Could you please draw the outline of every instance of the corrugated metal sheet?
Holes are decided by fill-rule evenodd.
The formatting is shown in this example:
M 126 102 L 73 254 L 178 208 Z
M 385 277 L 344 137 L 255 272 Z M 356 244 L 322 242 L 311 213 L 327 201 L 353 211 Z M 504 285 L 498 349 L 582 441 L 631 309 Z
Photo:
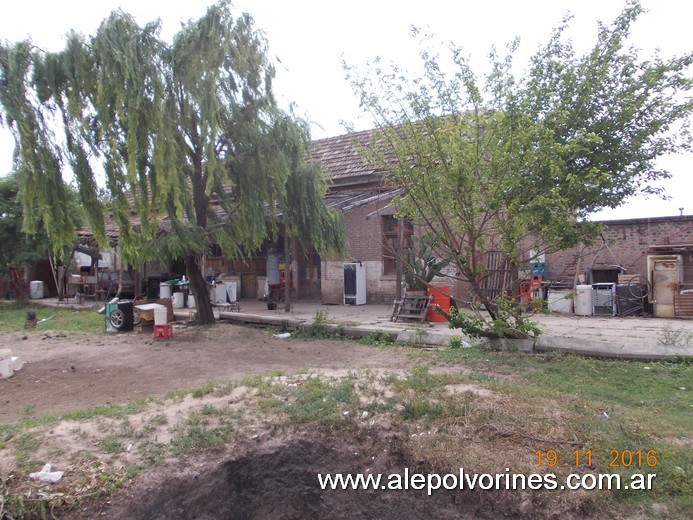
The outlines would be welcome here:
M 675 314 L 676 318 L 693 319 L 693 294 L 677 294 L 674 296 L 674 300 Z

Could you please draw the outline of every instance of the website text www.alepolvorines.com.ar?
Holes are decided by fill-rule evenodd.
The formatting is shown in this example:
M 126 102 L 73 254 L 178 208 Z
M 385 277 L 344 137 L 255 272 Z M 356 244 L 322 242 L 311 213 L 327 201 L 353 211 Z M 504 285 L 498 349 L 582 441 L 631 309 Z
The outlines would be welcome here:
M 504 473 L 466 473 L 462 467 L 458 473 L 436 474 L 413 473 L 406 467 L 402 473 L 380 474 L 346 473 L 318 474 L 319 487 L 323 490 L 426 490 L 429 496 L 434 492 L 441 490 L 559 490 L 650 490 L 656 477 L 655 473 L 637 473 L 627 476 L 611 473 L 572 473 L 563 479 L 554 473 L 534 474 L 511 473 L 508 467 Z

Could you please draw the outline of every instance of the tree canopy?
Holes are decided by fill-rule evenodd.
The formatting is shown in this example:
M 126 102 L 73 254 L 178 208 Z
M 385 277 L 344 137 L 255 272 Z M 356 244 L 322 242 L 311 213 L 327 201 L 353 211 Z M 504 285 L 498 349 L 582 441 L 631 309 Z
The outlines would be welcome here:
M 40 233 L 32 237 L 28 237 L 22 231 L 23 209 L 18 200 L 18 184 L 14 174 L 0 178 L 0 242 L 2 246 L 0 250 L 0 276 L 5 276 L 11 268 L 27 268 L 35 261 L 43 258 L 48 248 L 48 244 L 44 233 Z
M 390 170 L 392 182 L 406 189 L 397 202 L 401 215 L 436 234 L 439 253 L 452 255 L 461 279 L 468 283 L 494 319 L 507 315 L 484 289 L 488 252 L 500 252 L 514 266 L 528 265 L 529 250 L 539 253 L 569 247 L 594 236 L 599 227 L 589 223 L 589 214 L 603 208 L 617 206 L 636 193 L 660 193 L 656 181 L 670 175 L 655 164 L 658 157 L 690 147 L 691 80 L 690 73 L 693 53 L 666 59 L 657 56 L 644 60 L 628 42 L 630 28 L 644 10 L 637 2 L 630 2 L 611 25 L 599 24 L 595 46 L 579 57 L 565 36 L 568 18 L 555 30 L 548 43 L 531 58 L 528 69 L 518 78 L 512 64 L 518 41 L 510 43 L 506 57 L 492 50 L 489 56 L 490 72 L 480 79 L 459 47 L 450 43 L 448 61 L 428 45 L 430 38 L 421 38 L 422 74 L 412 75 L 395 66 L 388 68 L 377 59 L 365 72 L 345 67 L 363 109 L 375 119 L 380 136 L 366 153 L 367 158 Z M 511 312 L 511 326 L 523 327 L 520 309 Z M 502 287 L 510 295 L 514 287 Z
M 184 24 L 170 44 L 159 38 L 159 21 L 139 27 L 132 16 L 120 11 L 113 12 L 91 37 L 70 33 L 64 50 L 53 54 L 33 47 L 30 41 L 0 45 L 0 103 L 17 144 L 17 166 L 21 200 L 25 208 L 24 228 L 33 233 L 41 217 L 50 241 L 58 247 L 73 238 L 74 229 L 64 215 L 62 176 L 68 166 L 75 175 L 80 197 L 96 239 L 105 244 L 103 209 L 98 199 L 99 176 L 102 170 L 110 200 L 112 216 L 120 231 L 119 246 L 126 262 L 171 258 L 185 258 L 193 292 L 201 294 L 206 288 L 197 262 L 214 242 L 230 257 L 242 257 L 257 249 L 265 239 L 278 233 L 278 210 L 291 196 L 291 206 L 314 216 L 286 223 L 291 227 L 300 226 L 323 252 L 344 250 L 340 219 L 322 205 L 325 181 L 314 166 L 302 164 L 309 138 L 306 125 L 292 114 L 278 109 L 272 90 L 274 67 L 267 57 L 267 43 L 247 13 L 234 18 L 228 0 L 212 5 L 201 19 Z M 197 317 L 204 322 L 211 321 L 211 308 L 202 297 Z M 309 192 L 294 189 L 296 183 L 311 184 Z

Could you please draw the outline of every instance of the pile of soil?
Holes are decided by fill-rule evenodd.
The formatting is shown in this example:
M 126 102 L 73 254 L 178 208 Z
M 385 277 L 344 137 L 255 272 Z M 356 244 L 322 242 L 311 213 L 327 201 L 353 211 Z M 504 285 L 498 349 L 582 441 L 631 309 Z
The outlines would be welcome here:
M 242 447 L 237 455 L 219 460 L 193 461 L 185 468 L 161 468 L 139 477 L 133 486 L 111 501 L 111 505 L 97 511 L 88 508 L 73 518 L 92 518 L 96 515 L 109 518 L 150 519 L 296 519 L 319 518 L 323 519 L 362 518 L 366 519 L 477 518 L 523 517 L 518 493 L 511 495 L 506 492 L 458 490 L 454 491 L 438 490 L 428 496 L 426 490 L 321 490 L 318 478 L 319 473 L 383 474 L 383 483 L 390 473 L 404 474 L 405 468 L 411 473 L 436 472 L 431 468 L 425 468 L 413 461 L 396 439 L 333 434 L 324 432 L 295 433 L 272 439 L 261 445 Z

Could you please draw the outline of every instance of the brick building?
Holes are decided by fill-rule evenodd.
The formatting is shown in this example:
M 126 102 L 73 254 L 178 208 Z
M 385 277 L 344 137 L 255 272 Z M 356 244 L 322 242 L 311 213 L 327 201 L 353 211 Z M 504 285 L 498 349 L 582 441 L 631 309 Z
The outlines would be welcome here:
M 321 258 L 314 250 L 302 251 L 297 240 L 292 242 L 291 282 L 294 298 L 318 301 L 328 304 L 344 303 L 344 263 L 355 263 L 365 267 L 366 303 L 392 303 L 395 297 L 397 259 L 393 252 L 397 237 L 398 220 L 394 216 L 393 198 L 401 192 L 398 188 L 387 184 L 386 171 L 367 164 L 360 152 L 369 145 L 374 131 L 362 131 L 315 141 L 310 144 L 310 158 L 319 161 L 330 179 L 329 191 L 325 199 L 327 206 L 343 212 L 348 251 L 348 258 Z M 545 255 L 545 282 L 570 290 L 577 284 L 619 283 L 621 277 L 639 275 L 645 280 L 654 280 L 654 264 L 647 259 L 674 260 L 679 271 L 674 281 L 667 279 L 666 299 L 672 299 L 683 290 L 693 289 L 693 215 L 606 221 L 603 232 L 592 243 Z M 262 298 L 266 283 L 283 263 L 285 255 L 282 237 L 275 243 L 265 245 L 255 258 L 233 261 L 225 258 L 222 251 L 213 249 L 204 261 L 207 273 L 233 280 L 238 283 L 238 296 L 242 298 Z M 143 277 L 165 272 L 173 276 L 182 274 L 182 265 L 162 264 L 143 266 Z M 452 287 L 452 295 L 459 301 L 469 301 L 466 284 L 447 278 L 437 281 Z M 530 267 L 528 259 L 526 264 L 497 270 L 509 272 L 514 280 L 524 277 Z M 405 244 L 421 230 L 408 224 L 404 228 Z M 449 274 L 454 277 L 456 268 L 451 265 Z
M 546 279 L 563 287 L 572 288 L 578 284 L 592 284 L 596 287 L 616 283 L 615 292 L 622 295 L 623 300 L 632 299 L 632 289 L 624 287 L 635 277 L 646 293 L 645 310 L 659 317 L 693 318 L 693 216 L 674 216 L 605 221 L 603 233 L 592 243 L 546 255 Z M 615 297 L 616 302 L 618 307 L 619 298 Z
M 604 221 L 605 229 L 593 244 L 580 246 L 546 255 L 546 276 L 548 280 L 574 283 L 577 268 L 586 283 L 616 282 L 619 274 L 637 274 L 648 277 L 647 257 L 659 251 L 673 251 L 693 244 L 693 216 L 661 217 Z M 682 283 L 684 289 L 693 288 L 693 263 L 687 261 L 688 253 L 685 253 L 684 276 Z

